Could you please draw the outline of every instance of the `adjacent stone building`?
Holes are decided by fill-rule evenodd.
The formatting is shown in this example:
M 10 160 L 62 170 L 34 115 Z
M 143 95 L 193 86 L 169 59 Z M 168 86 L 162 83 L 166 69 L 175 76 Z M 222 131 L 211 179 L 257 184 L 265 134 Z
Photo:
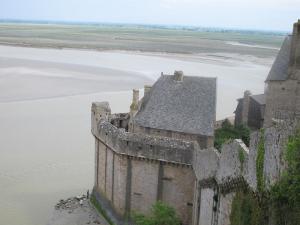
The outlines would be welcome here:
M 263 126 L 264 122 L 265 106 L 266 105 L 265 100 L 265 95 L 263 94 L 256 95 L 252 95 L 250 91 L 245 91 L 244 93 L 244 97 L 237 100 L 238 102 L 237 107 L 234 113 L 235 113 L 235 120 L 234 122 L 235 126 L 243 124 L 248 126 L 249 127 L 254 130 L 259 129 Z
M 238 100 L 238 104 L 235 113 L 235 124 L 246 124 L 251 128 L 258 129 L 262 127 L 269 127 L 279 121 L 292 120 L 299 118 L 300 102 L 300 20 L 294 24 L 292 35 L 288 35 L 285 39 L 277 56 L 265 81 L 266 85 L 265 93 L 260 95 L 251 95 L 250 91 L 245 91 L 244 97 Z
M 170 76 L 166 75 L 161 76 L 151 89 L 146 93 L 139 106 L 138 110 L 132 119 L 132 128 L 128 131 L 136 133 L 142 133 L 150 135 L 167 137 L 192 141 L 197 141 L 202 148 L 213 147 L 214 127 L 216 112 L 216 78 L 194 77 L 186 76 L 184 77 L 182 72 L 176 71 L 174 75 Z

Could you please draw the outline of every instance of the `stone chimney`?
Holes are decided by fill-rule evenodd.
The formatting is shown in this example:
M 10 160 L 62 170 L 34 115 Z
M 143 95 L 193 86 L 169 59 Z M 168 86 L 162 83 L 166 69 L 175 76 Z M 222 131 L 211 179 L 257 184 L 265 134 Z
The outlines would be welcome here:
M 300 20 L 297 21 L 299 22 L 294 23 L 293 29 L 292 40 L 291 52 L 290 59 L 290 68 L 289 72 L 292 76 L 293 78 L 297 77 L 296 78 L 300 79 L 297 75 L 298 73 L 299 75 L 300 65 Z
M 132 104 L 131 102 L 130 109 L 130 114 L 129 112 L 130 117 L 128 125 L 128 130 L 129 132 L 133 132 L 134 131 L 134 127 L 133 120 L 134 117 L 138 111 L 139 103 L 139 90 L 133 89 Z
M 150 85 L 144 85 L 144 95 L 145 97 L 147 93 L 151 90 L 152 86 Z
M 130 112 L 136 112 L 138 110 L 139 96 L 139 90 L 133 89 L 133 94 L 132 103 L 130 107 Z
M 175 71 L 173 76 L 175 81 L 183 81 L 183 75 L 184 77 L 183 71 Z
M 249 108 L 250 100 L 251 92 L 248 90 L 247 89 L 244 93 L 243 103 L 242 114 L 242 123 L 245 125 L 249 124 L 248 123 L 248 118 Z

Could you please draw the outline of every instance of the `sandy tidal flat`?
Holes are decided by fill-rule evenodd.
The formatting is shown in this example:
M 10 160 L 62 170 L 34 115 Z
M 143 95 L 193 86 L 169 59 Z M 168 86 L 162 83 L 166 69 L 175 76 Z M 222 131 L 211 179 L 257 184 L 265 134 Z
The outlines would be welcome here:
M 94 144 L 90 129 L 90 109 L 92 101 L 109 101 L 113 112 L 128 112 L 131 99 L 131 88 L 137 88 L 142 89 L 144 84 L 152 84 L 160 75 L 162 71 L 169 74 L 176 70 L 183 70 L 186 75 L 217 77 L 218 87 L 217 96 L 217 117 L 221 118 L 232 115 L 236 105 L 236 99 L 242 96 L 245 89 L 249 89 L 255 94 L 263 92 L 265 79 L 273 59 L 249 57 L 232 54 L 189 55 L 127 52 L 105 52 L 74 50 L 63 50 L 0 46 L 0 199 L 0 224 L 21 225 L 37 225 L 46 224 L 55 204 L 59 199 L 85 192 L 93 187 L 94 169 Z

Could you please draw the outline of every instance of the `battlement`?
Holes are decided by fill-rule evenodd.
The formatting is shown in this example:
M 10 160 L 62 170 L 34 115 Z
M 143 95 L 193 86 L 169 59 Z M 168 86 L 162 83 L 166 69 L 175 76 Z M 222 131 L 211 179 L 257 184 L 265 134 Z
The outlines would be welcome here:
M 195 173 L 198 180 L 203 183 L 206 188 L 210 187 L 219 186 L 227 187 L 229 189 L 237 185 L 237 181 L 244 181 L 240 184 L 246 183 L 247 176 L 248 170 L 247 170 L 249 155 L 249 150 L 241 140 L 236 139 L 224 144 L 220 152 L 213 148 L 200 150 L 194 149 L 193 165 L 193 169 Z
M 155 137 L 147 135 L 135 133 L 130 133 L 125 131 L 125 129 L 119 128 L 113 125 L 109 122 L 105 120 L 101 120 L 98 125 L 96 130 L 93 131 L 94 136 L 100 140 L 112 149 L 118 154 L 121 154 L 133 157 L 149 159 L 150 160 L 157 160 L 171 163 L 175 163 L 188 165 L 192 165 L 192 159 L 194 144 L 191 142 L 164 137 Z

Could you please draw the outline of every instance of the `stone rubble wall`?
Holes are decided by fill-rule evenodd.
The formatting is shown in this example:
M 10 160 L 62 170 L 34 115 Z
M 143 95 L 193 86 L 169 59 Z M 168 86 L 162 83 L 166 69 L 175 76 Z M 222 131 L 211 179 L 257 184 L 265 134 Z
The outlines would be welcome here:
M 280 121 L 272 127 L 252 133 L 249 148 L 240 140 L 233 140 L 223 145 L 221 153 L 214 149 L 194 150 L 193 168 L 196 175 L 198 184 L 196 188 L 196 197 L 194 201 L 194 207 L 198 208 L 198 212 L 194 210 L 193 225 L 218 224 L 229 225 L 230 221 L 231 205 L 237 190 L 248 188 L 254 192 L 258 191 L 257 190 L 256 166 L 258 147 L 261 140 L 264 146 L 264 165 L 263 173 L 265 188 L 268 188 L 278 180 L 286 166 L 284 159 L 284 153 L 286 144 L 289 137 L 295 133 L 298 123 L 294 121 L 288 121 L 284 122 Z M 207 212 L 208 208 L 202 209 L 204 205 L 208 206 L 211 210 L 210 213 Z M 212 199 L 212 193 L 215 193 L 214 197 Z M 211 209 L 213 204 L 216 208 Z
M 287 121 L 283 123 L 278 123 L 278 124 L 265 130 L 264 135 L 264 145 L 265 149 L 264 164 L 264 171 L 265 185 L 267 188 L 274 184 L 277 180 L 278 181 L 282 173 L 286 168 L 286 164 L 284 158 L 284 153 L 286 149 L 286 144 L 290 136 L 294 134 L 297 129 L 297 121 Z

